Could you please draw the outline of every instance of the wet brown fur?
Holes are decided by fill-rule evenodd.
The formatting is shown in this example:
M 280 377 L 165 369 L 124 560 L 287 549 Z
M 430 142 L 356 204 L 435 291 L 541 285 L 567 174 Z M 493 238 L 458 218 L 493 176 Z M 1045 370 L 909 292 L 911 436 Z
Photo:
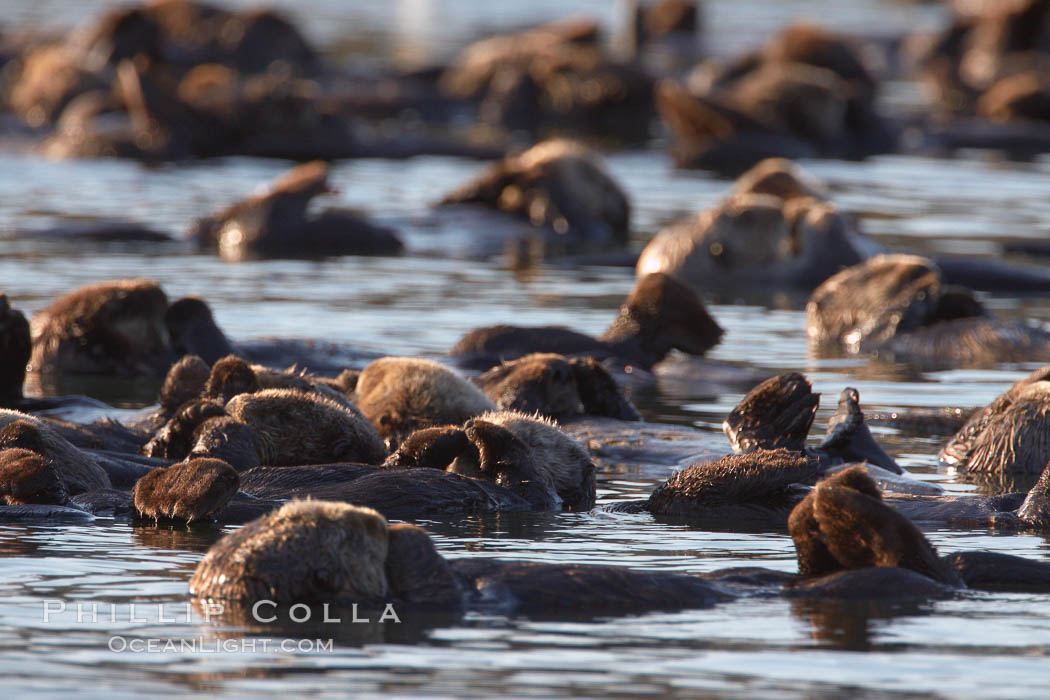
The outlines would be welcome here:
M 190 594 L 204 599 L 252 602 L 263 599 L 292 603 L 348 601 L 357 602 L 383 602 L 390 589 L 384 569 L 389 547 L 386 519 L 373 510 L 340 503 L 313 501 L 294 501 L 224 537 L 213 546 L 198 566 L 190 582 Z
M 60 435 L 42 419 L 15 411 L 0 409 L 0 448 L 15 447 L 29 449 L 41 455 L 53 464 L 70 496 L 95 489 L 111 487 L 111 482 L 107 474 L 93 457 L 80 450 Z
M 495 404 L 479 389 L 456 372 L 434 361 L 410 357 L 384 357 L 371 363 L 361 372 L 356 385 L 355 399 L 359 409 L 388 443 L 395 446 L 415 430 L 442 425 L 459 425 L 473 417 L 495 408 Z
M 819 484 L 790 514 L 788 525 L 797 550 L 800 573 L 805 576 L 820 576 L 844 570 L 872 567 L 896 567 L 909 569 L 943 583 L 956 586 L 960 585 L 960 580 L 937 555 L 934 549 L 913 523 L 882 502 L 878 488 L 861 466 L 843 471 Z
M 135 509 L 144 517 L 159 520 L 163 518 L 181 520 L 189 522 L 207 519 L 221 510 L 237 492 L 239 484 L 237 473 L 229 464 L 217 459 L 194 459 L 167 467 L 157 467 L 138 480 L 133 491 Z
M 358 414 L 342 405 L 319 395 L 286 389 L 266 389 L 253 394 L 242 394 L 232 399 L 225 407 L 229 415 L 252 428 L 257 439 L 261 464 L 274 466 L 342 462 L 357 462 L 371 464 L 381 464 L 388 454 L 380 437 L 370 423 Z
M 62 505 L 68 502 L 68 494 L 59 474 L 51 461 L 28 449 L 18 448 L 0 448 L 0 504 L 5 505 L 40 504 L 53 504 Z

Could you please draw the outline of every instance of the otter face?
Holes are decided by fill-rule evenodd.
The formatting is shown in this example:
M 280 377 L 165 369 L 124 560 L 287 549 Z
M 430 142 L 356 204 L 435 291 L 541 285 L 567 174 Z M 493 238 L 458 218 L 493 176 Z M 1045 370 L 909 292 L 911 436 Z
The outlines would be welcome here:
M 415 431 L 402 441 L 398 449 L 385 460 L 384 466 L 419 467 L 446 470 L 456 459 L 463 459 L 465 463 L 477 465 L 480 459 L 476 448 L 471 443 L 465 431 L 456 426 L 440 426 Z
M 601 364 L 591 357 L 582 357 L 569 360 L 584 413 L 588 415 L 605 416 L 626 421 L 638 421 L 642 419 L 633 405 L 624 395 L 617 383 Z
M 164 322 L 171 339 L 172 346 L 177 353 L 198 355 L 209 363 L 214 363 L 232 352 L 232 348 L 228 340 L 215 322 L 211 310 L 205 302 L 195 297 L 190 297 L 177 300 L 164 313 Z
M 942 287 L 940 273 L 929 260 L 917 256 L 901 255 L 881 255 L 833 275 L 813 292 L 807 304 L 807 334 L 811 341 L 819 345 L 840 345 L 852 352 L 860 352 L 886 342 L 898 334 L 918 329 L 936 314 Z
M 255 435 L 250 427 L 231 418 L 223 416 L 209 419 L 200 424 L 193 435 L 195 441 L 189 453 L 189 458 L 211 458 L 221 460 L 231 465 L 238 473 L 260 466 L 259 450 Z
M 57 471 L 51 461 L 28 449 L 16 448 L 0 449 L 0 504 L 7 505 L 40 504 L 51 504 L 62 505 L 68 502 L 68 493 Z
M 44 420 L 17 411 L 0 409 L 0 449 L 16 447 L 29 450 L 42 456 L 52 464 L 71 496 L 95 489 L 109 488 L 111 483 L 107 473 L 93 457 L 74 446 L 46 424 Z
M 321 501 L 294 501 L 228 535 L 210 549 L 190 580 L 190 594 L 200 598 L 249 604 L 262 599 L 291 603 L 354 602 L 382 602 L 389 590 L 385 567 L 388 550 L 387 521 L 376 511 L 347 504 Z
M 186 458 L 193 446 L 197 429 L 207 420 L 227 415 L 225 409 L 215 401 L 204 399 L 192 401 L 180 407 L 166 424 L 160 428 L 143 448 L 145 456 L 179 460 Z
M 1050 458 L 1050 381 L 1036 381 L 1025 386 L 1009 402 L 993 415 L 988 416 L 985 423 L 974 437 L 969 451 L 963 464 L 968 472 L 983 472 L 1001 474 L 1041 474 Z
M 474 465 L 458 458 L 448 470 L 467 476 L 485 478 L 523 497 L 537 510 L 550 510 L 561 506 L 562 501 L 548 475 L 535 463 L 536 455 L 528 445 L 507 429 L 480 419 L 470 420 L 464 427 L 467 436 L 478 451 L 478 463 L 474 473 Z
M 137 481 L 133 491 L 135 508 L 142 516 L 156 520 L 164 518 L 183 520 L 190 522 L 206 519 L 221 510 L 235 494 L 239 486 L 238 473 L 228 464 L 218 459 L 194 459 L 167 467 L 159 467 L 151 471 Z
M 577 415 L 583 411 L 574 371 L 569 361 L 561 355 L 536 353 L 505 363 L 486 372 L 478 380 L 478 384 L 499 408 L 515 410 L 528 413 L 537 412 L 554 417 Z
M 796 501 L 792 485 L 814 482 L 819 472 L 819 465 L 815 459 L 783 449 L 771 450 L 758 449 L 742 455 L 729 455 L 717 461 L 694 464 L 675 474 L 651 494 L 649 501 L 649 512 L 663 515 L 718 519 L 726 516 L 747 519 L 767 519 L 771 516 L 781 518 Z
M 526 463 L 531 465 L 527 471 L 529 482 L 535 481 L 551 485 L 563 502 L 564 507 L 571 510 L 586 510 L 593 507 L 595 498 L 595 467 L 586 449 L 559 429 L 554 422 L 534 415 L 530 416 L 513 411 L 497 411 L 483 414 L 475 421 L 475 425 L 490 424 L 508 431 L 527 448 L 529 456 Z M 498 445 L 516 455 L 518 447 L 510 448 L 511 442 L 493 441 Z

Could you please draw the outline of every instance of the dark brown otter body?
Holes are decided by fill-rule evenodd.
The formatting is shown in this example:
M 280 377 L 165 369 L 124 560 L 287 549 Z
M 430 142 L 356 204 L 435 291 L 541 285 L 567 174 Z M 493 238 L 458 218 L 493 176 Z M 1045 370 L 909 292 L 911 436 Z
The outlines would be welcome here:
M 661 360 L 674 348 L 693 354 L 702 354 L 720 340 L 723 331 L 711 317 L 693 292 L 682 284 L 663 274 L 652 274 L 639 279 L 616 319 L 606 332 L 595 338 L 565 328 L 551 327 L 527 328 L 511 326 L 499 326 L 477 329 L 464 336 L 450 351 L 451 356 L 465 356 L 463 361 L 481 369 L 534 352 L 592 356 L 596 359 L 612 358 L 648 369 Z
M 799 373 L 787 373 L 770 378 L 753 388 L 732 411 L 722 425 L 734 451 L 746 453 L 758 449 L 786 448 L 798 452 L 806 452 L 819 458 L 825 466 L 864 461 L 899 475 L 904 471 L 878 444 L 865 424 L 856 389 L 848 387 L 841 392 L 837 412 L 829 419 L 825 438 L 816 449 L 805 448 L 805 440 L 819 405 L 819 394 L 813 394 L 808 380 Z
M 557 419 L 563 419 L 582 414 L 608 417 L 632 421 L 640 420 L 638 413 L 608 372 L 592 357 L 570 358 L 552 353 L 533 353 L 490 369 L 475 381 L 499 408 L 529 413 L 537 413 Z
M 315 161 L 292 169 L 276 181 L 267 193 L 250 197 L 208 217 L 195 222 L 191 235 L 202 249 L 215 249 L 224 259 L 235 261 L 259 257 L 285 257 L 306 258 L 345 255 L 393 255 L 401 252 L 403 245 L 391 231 L 370 223 L 359 215 L 331 210 L 318 215 L 307 215 L 307 207 L 315 197 L 330 190 L 327 182 L 329 170 L 326 163 Z
M 999 362 L 1050 358 L 1050 334 L 1022 322 L 998 320 L 989 315 L 968 289 L 947 287 L 937 266 L 926 258 L 902 255 L 881 255 L 832 276 L 813 292 L 807 305 L 807 332 L 813 347 L 824 352 L 839 350 L 856 353 L 878 353 L 922 362 L 951 366 L 979 366 Z

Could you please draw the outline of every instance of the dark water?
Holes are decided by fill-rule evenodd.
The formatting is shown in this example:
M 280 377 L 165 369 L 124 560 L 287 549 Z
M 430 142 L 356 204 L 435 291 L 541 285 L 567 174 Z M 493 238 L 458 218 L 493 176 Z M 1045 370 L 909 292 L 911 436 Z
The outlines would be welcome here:
M 282 639 L 285 631 L 207 622 L 184 608 L 188 577 L 208 546 L 223 534 L 216 529 L 165 530 L 100 521 L 90 526 L 0 527 L 0 646 L 5 692 L 12 697 L 73 692 L 109 698 L 200 691 L 217 695 L 385 694 L 710 695 L 737 693 L 837 696 L 850 692 L 1005 697 L 1044 695 L 1050 675 L 1050 598 L 1033 594 L 974 593 L 927 604 L 820 604 L 754 599 L 700 611 L 605 619 L 550 621 L 471 616 L 459 624 L 306 626 L 298 631 L 304 638 L 337 639 L 330 650 L 121 653 L 109 649 L 111 638 L 197 641 Z M 140 275 L 158 280 L 172 297 L 198 293 L 210 302 L 222 327 L 235 339 L 277 335 L 329 339 L 388 353 L 440 353 L 475 325 L 560 323 L 593 333 L 603 329 L 633 282 L 630 269 L 546 267 L 518 277 L 494 264 L 438 255 L 462 249 L 470 228 L 434 229 L 428 205 L 479 168 L 477 162 L 420 157 L 406 162 L 354 161 L 335 166 L 336 203 L 359 207 L 402 230 L 411 252 L 404 258 L 226 264 L 176 244 L 108 247 L 0 240 L 1 286 L 24 311 L 35 311 L 64 290 L 102 279 Z M 974 154 L 946 161 L 884 156 L 861 164 L 817 161 L 803 164 L 830 184 L 834 199 L 883 244 L 903 249 L 997 256 L 997 238 L 1045 237 L 1050 229 L 1050 160 L 1017 165 Z M 49 162 L 27 152 L 0 155 L 0 234 L 83 218 L 128 218 L 180 233 L 192 218 L 244 195 L 288 168 L 284 162 L 240 159 L 155 169 L 114 161 Z M 701 572 L 744 563 L 794 571 L 794 552 L 787 533 L 729 533 L 656 523 L 649 517 L 600 514 L 528 514 L 428 524 L 445 555 L 613 564 L 667 571 Z M 816 424 L 822 427 L 844 385 L 856 386 L 867 409 L 984 405 L 1031 366 L 933 372 L 861 360 L 820 360 L 807 353 L 802 311 L 719 303 L 711 309 L 728 333 L 710 357 L 761 376 L 784 370 L 805 371 L 826 398 Z M 367 34 L 391 57 L 404 42 L 437 56 L 487 27 L 512 26 L 578 11 L 615 26 L 614 5 L 603 2 L 478 3 L 476 2 L 284 3 L 324 45 Z M 709 1 L 716 44 L 727 50 L 753 44 L 792 17 L 808 16 L 842 29 L 886 33 L 938 21 L 938 10 L 876 1 Z M 718 201 L 730 185 L 709 175 L 674 172 L 665 154 L 656 150 L 608 155 L 608 165 L 632 197 L 638 246 L 668 221 Z M 713 451 L 727 449 L 718 424 L 749 385 L 681 380 L 679 373 L 636 396 L 648 418 L 693 424 L 706 431 Z M 940 437 L 916 438 L 878 429 L 886 448 L 914 475 L 959 492 L 973 489 L 936 465 Z M 947 529 L 928 533 L 941 553 L 978 548 L 1047 559 L 1048 543 L 1042 537 Z M 670 473 L 603 464 L 598 493 L 602 502 L 642 497 Z M 9 21 L 66 27 L 97 11 L 103 3 L 9 3 Z M 997 313 L 1050 320 L 1047 299 L 985 299 Z M 76 603 L 100 604 L 99 620 L 76 619 Z M 44 603 L 68 609 L 44 623 Z

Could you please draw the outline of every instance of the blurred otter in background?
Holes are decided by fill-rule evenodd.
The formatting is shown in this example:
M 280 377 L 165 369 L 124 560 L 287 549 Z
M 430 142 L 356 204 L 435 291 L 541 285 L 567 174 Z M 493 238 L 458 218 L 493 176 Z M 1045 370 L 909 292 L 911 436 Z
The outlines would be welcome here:
M 652 80 L 639 67 L 608 58 L 598 43 L 599 26 L 587 20 L 569 21 L 546 24 L 517 34 L 491 37 L 468 46 L 441 75 L 439 87 L 446 96 L 478 102 L 482 121 L 509 130 L 522 130 L 534 135 L 559 132 L 629 143 L 639 143 L 648 140 L 653 113 Z
M 540 143 L 517 155 L 508 157 L 489 167 L 469 182 L 444 196 L 439 206 L 463 205 L 491 209 L 529 223 L 535 231 L 525 235 L 526 241 L 540 246 L 544 258 L 592 252 L 604 253 L 627 245 L 630 223 L 630 203 L 622 188 L 608 173 L 596 153 L 578 143 L 564 140 L 551 140 Z
M 762 48 L 722 67 L 712 62 L 699 65 L 686 88 L 668 80 L 658 84 L 656 92 L 657 108 L 676 138 L 672 153 L 678 166 L 738 173 L 766 157 L 815 157 L 860 158 L 896 149 L 895 131 L 876 109 L 877 83 L 849 42 L 813 25 L 795 25 L 772 37 Z
M 347 255 L 397 255 L 404 246 L 392 231 L 369 222 L 358 214 L 341 210 L 327 210 L 319 214 L 307 215 L 307 208 L 316 196 L 332 191 L 328 186 L 329 165 L 316 161 L 293 168 L 273 183 L 266 193 L 252 196 L 195 222 L 191 228 L 190 237 L 201 249 L 217 251 L 222 258 L 229 261 L 240 261 L 259 257 L 306 258 Z
M 937 265 L 925 258 L 906 255 L 880 255 L 834 275 L 814 290 L 807 305 L 807 333 L 813 348 L 825 352 L 875 353 L 938 366 L 986 366 L 999 362 L 1050 359 L 1050 333 L 1021 321 L 998 319 L 990 315 L 968 289 L 946 285 Z

